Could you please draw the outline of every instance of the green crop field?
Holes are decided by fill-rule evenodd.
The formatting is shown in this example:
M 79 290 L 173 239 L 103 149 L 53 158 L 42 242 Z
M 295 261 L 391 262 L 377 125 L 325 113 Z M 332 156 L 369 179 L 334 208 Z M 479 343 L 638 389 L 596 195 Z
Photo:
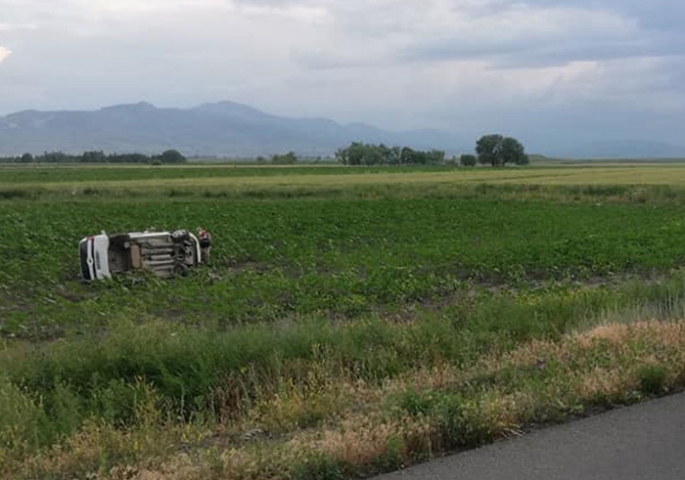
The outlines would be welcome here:
M 290 168 L 217 166 L 155 167 L 0 167 L 0 474 L 5 478 L 43 479 L 358 478 L 416 463 L 445 452 L 476 446 L 544 424 L 650 398 L 685 386 L 685 168 L 677 165 L 620 165 L 507 169 L 294 167 Z M 207 228 L 215 238 L 211 263 L 169 281 L 138 273 L 90 284 L 79 281 L 77 246 L 82 237 L 105 230 L 112 233 L 146 229 L 198 228 Z
M 319 166 L 282 167 L 215 166 L 211 165 L 174 167 L 135 166 L 129 167 L 91 167 L 39 166 L 28 167 L 0 166 L 0 195 L 8 196 L 8 192 L 52 192 L 81 193 L 84 189 L 105 193 L 122 189 L 131 192 L 190 188 L 210 191 L 216 189 L 272 189 L 280 187 L 316 188 L 320 189 L 368 185 L 377 186 L 427 185 L 498 184 L 573 185 L 685 185 L 685 165 L 662 164 L 648 165 L 601 165 L 595 167 L 568 166 L 492 169 L 487 168 L 423 167 L 353 167 Z

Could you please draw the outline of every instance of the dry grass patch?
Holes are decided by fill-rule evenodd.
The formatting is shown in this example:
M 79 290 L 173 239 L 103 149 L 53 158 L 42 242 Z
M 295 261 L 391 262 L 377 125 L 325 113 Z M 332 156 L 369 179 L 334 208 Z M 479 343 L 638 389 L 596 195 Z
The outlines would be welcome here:
M 440 454 L 519 435 L 532 426 L 563 421 L 572 416 L 650 398 L 685 386 L 685 324 L 650 321 L 633 324 L 607 324 L 554 341 L 532 341 L 509 353 L 487 357 L 464 371 L 447 364 L 429 369 L 420 369 L 384 384 L 369 384 L 331 375 L 313 385 L 292 385 L 257 401 L 244 416 L 228 425 L 216 425 L 213 432 L 187 425 L 183 426 L 153 422 L 135 430 L 123 431 L 92 423 L 48 452 L 25 459 L 22 464 L 4 465 L 7 478 L 72 478 L 76 474 L 110 480 L 280 479 L 359 478 L 417 463 Z M 280 435 L 250 439 L 235 436 L 247 428 L 274 428 Z M 301 421 L 314 414 L 316 422 Z

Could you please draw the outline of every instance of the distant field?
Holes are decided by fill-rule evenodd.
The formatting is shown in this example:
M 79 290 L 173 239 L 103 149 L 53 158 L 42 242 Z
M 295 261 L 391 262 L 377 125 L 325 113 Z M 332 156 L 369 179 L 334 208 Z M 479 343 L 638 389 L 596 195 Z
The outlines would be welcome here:
M 252 177 L 283 177 L 319 175 L 380 174 L 396 173 L 401 174 L 423 172 L 452 171 L 454 167 L 345 167 L 335 164 L 317 165 L 273 166 L 269 165 L 259 166 L 237 165 L 231 164 L 215 165 L 207 164 L 203 165 L 190 164 L 181 166 L 131 166 L 125 165 L 81 166 L 52 165 L 20 166 L 0 166 L 0 183 L 46 183 L 108 181 L 159 180 L 216 178 L 221 179 L 240 179 Z
M 65 191 L 85 188 L 138 190 L 187 187 L 215 189 L 224 187 L 228 188 L 317 187 L 322 188 L 367 185 L 391 185 L 406 184 L 423 185 L 480 184 L 591 185 L 685 185 L 685 165 L 623 165 L 605 166 L 582 166 L 493 169 L 487 168 L 464 169 L 451 167 L 353 168 L 331 166 L 321 167 L 237 167 L 233 166 L 139 167 L 84 167 L 80 168 L 58 167 L 0 167 L 0 191 L 12 188 L 41 189 L 52 191 Z
M 29 479 L 278 479 L 361 478 L 516 434 L 526 428 L 660 395 L 685 386 L 685 165 L 609 166 L 513 169 L 286 167 L 187 166 L 183 167 L 0 167 L 0 454 L 0 477 Z M 77 248 L 80 238 L 104 229 L 110 233 L 151 228 L 166 229 L 205 227 L 214 235 L 213 263 L 167 282 L 139 273 L 91 284 L 79 282 Z

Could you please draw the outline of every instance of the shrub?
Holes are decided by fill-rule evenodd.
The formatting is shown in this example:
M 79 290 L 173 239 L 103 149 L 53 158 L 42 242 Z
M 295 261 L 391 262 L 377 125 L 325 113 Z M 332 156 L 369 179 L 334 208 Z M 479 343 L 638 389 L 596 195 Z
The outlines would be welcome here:
M 649 365 L 641 368 L 638 374 L 640 389 L 643 393 L 651 395 L 658 395 L 664 392 L 666 381 L 666 371 L 664 367 L 660 365 Z

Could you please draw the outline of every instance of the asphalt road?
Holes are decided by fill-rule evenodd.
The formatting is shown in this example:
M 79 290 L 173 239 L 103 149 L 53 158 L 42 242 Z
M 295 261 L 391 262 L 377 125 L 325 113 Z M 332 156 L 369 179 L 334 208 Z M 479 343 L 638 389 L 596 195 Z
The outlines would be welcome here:
M 503 442 L 480 449 L 445 458 L 404 471 L 378 477 L 377 480 L 563 480 L 685 480 L 685 395 L 677 395 L 638 406 L 622 409 L 557 427 L 538 431 L 514 440 Z

